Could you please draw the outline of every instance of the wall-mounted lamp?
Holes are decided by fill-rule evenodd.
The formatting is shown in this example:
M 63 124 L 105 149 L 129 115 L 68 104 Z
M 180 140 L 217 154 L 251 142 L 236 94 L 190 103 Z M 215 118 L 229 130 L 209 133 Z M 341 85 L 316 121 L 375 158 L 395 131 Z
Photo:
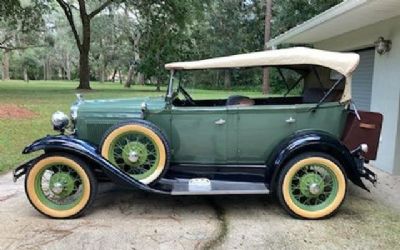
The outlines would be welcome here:
M 392 42 L 390 40 L 386 40 L 382 37 L 379 37 L 377 41 L 375 43 L 375 50 L 376 50 L 378 54 L 382 55 L 389 52 L 391 50 Z

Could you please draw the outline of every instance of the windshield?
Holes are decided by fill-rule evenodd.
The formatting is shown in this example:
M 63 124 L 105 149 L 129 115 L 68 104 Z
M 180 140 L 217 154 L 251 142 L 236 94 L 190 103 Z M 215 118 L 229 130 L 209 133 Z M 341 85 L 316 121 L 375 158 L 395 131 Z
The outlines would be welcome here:
M 244 95 L 255 98 L 260 97 L 264 97 L 262 88 L 263 84 L 263 68 L 222 69 L 179 71 L 174 75 L 174 90 L 181 96 L 184 90 L 195 100 L 207 99 L 226 99 L 230 96 L 235 95 Z M 280 68 L 269 68 L 270 78 L 270 96 L 281 96 L 285 95 L 295 96 L 301 95 L 303 88 L 304 81 L 300 73 L 290 69 Z
M 343 94 L 345 83 L 345 77 L 336 71 L 324 67 L 312 65 L 292 65 L 294 66 L 269 67 L 266 75 L 262 67 L 244 68 L 222 69 L 192 70 L 178 71 L 171 75 L 169 91 L 173 105 L 178 106 L 221 106 L 234 104 L 261 105 L 265 105 L 280 104 L 284 105 L 308 103 L 315 103 L 319 105 L 323 102 L 339 102 Z M 268 77 L 268 84 L 264 84 L 264 76 Z M 268 86 L 267 90 L 264 86 Z

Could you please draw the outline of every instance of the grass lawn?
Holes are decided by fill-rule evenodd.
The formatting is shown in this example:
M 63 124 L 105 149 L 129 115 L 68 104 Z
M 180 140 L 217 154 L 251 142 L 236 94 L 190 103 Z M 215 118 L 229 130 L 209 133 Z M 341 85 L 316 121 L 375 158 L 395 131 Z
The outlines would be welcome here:
M 36 115 L 32 118 L 27 119 L 19 118 L 0 118 L 0 173 L 14 168 L 24 161 L 33 157 L 30 155 L 22 155 L 21 152 L 25 146 L 37 139 L 49 134 L 57 134 L 52 129 L 50 121 L 50 117 L 53 112 L 59 110 L 69 114 L 69 108 L 76 98 L 75 94 L 80 91 L 74 90 L 78 84 L 77 82 L 58 81 L 31 81 L 28 83 L 21 81 L 0 81 L 0 107 L 3 105 L 16 105 L 33 111 Z M 85 99 L 112 98 L 123 98 L 143 96 L 159 96 L 165 94 L 165 88 L 160 92 L 156 92 L 154 86 L 139 86 L 135 85 L 128 89 L 124 88 L 118 83 L 98 83 L 94 82 L 91 86 L 95 90 L 83 92 Z M 238 93 L 225 91 L 207 90 L 197 90 L 193 93 L 195 98 L 216 98 Z M 252 96 L 260 95 L 260 93 L 254 92 L 241 92 L 241 94 Z

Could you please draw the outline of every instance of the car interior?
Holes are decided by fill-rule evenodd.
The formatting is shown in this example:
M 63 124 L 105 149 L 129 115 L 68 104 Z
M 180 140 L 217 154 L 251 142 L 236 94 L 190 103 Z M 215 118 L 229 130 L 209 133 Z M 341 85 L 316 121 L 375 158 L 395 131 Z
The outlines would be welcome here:
M 232 95 L 224 99 L 207 99 L 195 100 L 182 85 L 184 85 L 179 82 L 176 92 L 173 97 L 172 105 L 179 107 L 205 107 L 228 106 L 241 106 L 243 107 L 257 105 L 283 105 L 306 104 L 324 102 L 339 102 L 343 94 L 345 82 L 345 77 L 337 72 L 324 67 L 313 65 L 296 65 L 292 66 L 276 67 L 282 80 L 285 85 L 287 90 L 282 96 L 278 96 L 262 98 L 252 98 L 242 95 Z M 290 84 L 282 72 L 282 69 L 290 69 L 295 71 L 299 74 L 299 78 L 293 83 Z M 292 90 L 300 85 L 302 83 L 302 91 L 297 95 L 290 95 Z M 179 94 L 182 94 L 183 99 L 178 98 Z

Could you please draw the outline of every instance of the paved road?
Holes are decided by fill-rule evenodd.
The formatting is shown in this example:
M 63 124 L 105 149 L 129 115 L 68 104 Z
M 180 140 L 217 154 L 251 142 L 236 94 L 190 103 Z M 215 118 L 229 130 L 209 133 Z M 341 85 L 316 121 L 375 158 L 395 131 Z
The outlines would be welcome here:
M 324 249 L 328 248 L 340 249 L 344 248 L 361 249 L 388 249 L 397 247 L 400 240 L 400 178 L 392 177 L 380 172 L 381 184 L 369 194 L 351 185 L 348 197 L 338 214 L 331 219 L 319 221 L 310 221 L 296 220 L 288 217 L 272 197 L 260 196 L 186 197 L 173 197 L 148 194 L 138 191 L 121 190 L 112 185 L 103 186 L 94 205 L 83 218 L 72 220 L 52 220 L 41 215 L 31 207 L 24 194 L 22 180 L 15 184 L 11 180 L 11 174 L 0 176 L 0 249 L 201 249 L 206 248 L 229 249 L 274 249 L 278 248 L 295 249 Z

